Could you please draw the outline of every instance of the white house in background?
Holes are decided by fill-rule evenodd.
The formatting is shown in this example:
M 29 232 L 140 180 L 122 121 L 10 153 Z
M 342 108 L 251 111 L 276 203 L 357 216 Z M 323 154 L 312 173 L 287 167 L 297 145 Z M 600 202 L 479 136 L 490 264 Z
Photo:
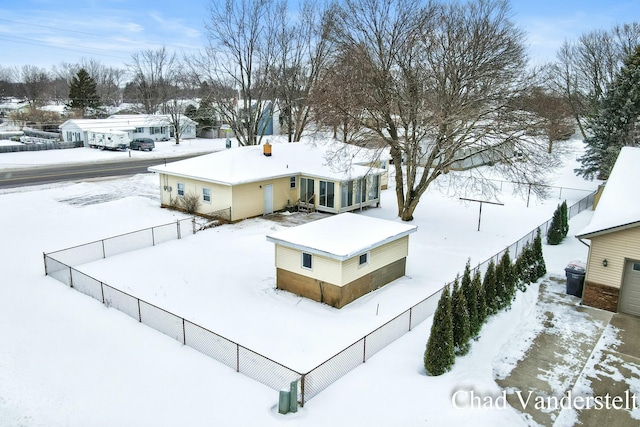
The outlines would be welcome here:
M 336 143 L 322 144 L 298 142 L 241 147 L 148 168 L 159 175 L 162 207 L 171 206 L 176 199 L 191 195 L 198 197 L 200 206 L 197 212 L 201 214 L 230 210 L 227 220 L 236 221 L 294 207 L 332 213 L 339 213 L 378 205 L 380 201 L 380 192 L 387 180 L 388 159 L 381 158 L 379 152 Z M 383 164 L 385 168 L 375 167 Z
M 344 213 L 279 231 L 267 236 L 267 240 L 275 244 L 276 283 L 278 288 L 339 308 L 374 290 L 379 288 L 405 275 L 406 259 L 408 255 L 409 235 L 417 230 L 417 226 L 350 213 Z
M 113 115 L 105 119 L 69 119 L 59 126 L 64 142 L 82 141 L 88 146 L 88 131 L 102 130 L 125 131 L 129 133 L 129 139 L 139 138 L 143 137 L 152 139 L 156 141 L 162 141 L 169 140 L 173 133 L 170 121 L 169 116 L 165 115 Z M 181 118 L 181 139 L 191 139 L 196 137 L 196 122 L 183 115 Z
M 615 312 L 617 311 L 640 316 L 640 203 L 638 199 L 640 179 L 640 148 L 624 147 L 620 153 L 605 186 L 589 225 L 575 236 L 580 239 L 589 239 L 590 243 L 582 301 L 583 304 Z

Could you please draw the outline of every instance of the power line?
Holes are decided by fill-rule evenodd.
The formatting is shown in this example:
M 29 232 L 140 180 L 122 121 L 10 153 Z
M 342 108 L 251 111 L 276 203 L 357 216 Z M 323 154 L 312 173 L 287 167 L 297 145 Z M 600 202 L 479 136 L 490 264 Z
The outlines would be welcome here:
M 0 21 L 8 22 L 10 23 L 28 26 L 29 27 L 36 27 L 45 28 L 53 30 L 85 35 L 107 39 L 113 40 L 122 43 L 129 43 L 127 44 L 139 43 L 139 41 L 120 37 L 116 37 L 94 33 L 73 30 L 51 26 L 23 22 L 1 18 L 0 17 Z M 163 46 L 172 47 L 178 49 L 184 49 L 186 46 L 171 45 L 171 44 L 155 42 L 144 42 L 148 45 L 153 45 L 161 47 Z
M 57 42 L 52 42 L 22 37 L 2 35 L 1 34 L 0 39 L 8 40 L 13 42 L 43 47 L 65 50 L 74 52 L 83 53 L 94 55 L 107 56 L 120 59 L 129 59 L 130 53 L 126 52 L 100 48 L 91 48 L 93 51 L 88 51 L 76 49 L 74 45 Z M 93 50 L 108 52 L 120 53 L 126 55 L 126 57 L 104 53 L 97 53 Z

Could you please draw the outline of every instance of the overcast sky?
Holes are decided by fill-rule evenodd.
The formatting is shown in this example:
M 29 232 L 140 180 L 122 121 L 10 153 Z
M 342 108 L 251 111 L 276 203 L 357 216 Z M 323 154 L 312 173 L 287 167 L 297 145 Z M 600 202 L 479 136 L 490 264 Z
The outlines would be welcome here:
M 0 66 L 37 65 L 48 69 L 63 62 L 70 63 L 80 62 L 82 58 L 94 58 L 107 65 L 122 66 L 130 59 L 133 52 L 149 48 L 158 48 L 164 45 L 179 52 L 195 52 L 206 43 L 204 24 L 210 0 L 1 0 L 0 4 Z M 616 24 L 640 21 L 640 0 L 511 0 L 514 21 L 528 34 L 529 53 L 532 61 L 538 63 L 554 60 L 557 49 L 565 39 L 573 40 L 583 33 L 598 29 L 608 30 Z

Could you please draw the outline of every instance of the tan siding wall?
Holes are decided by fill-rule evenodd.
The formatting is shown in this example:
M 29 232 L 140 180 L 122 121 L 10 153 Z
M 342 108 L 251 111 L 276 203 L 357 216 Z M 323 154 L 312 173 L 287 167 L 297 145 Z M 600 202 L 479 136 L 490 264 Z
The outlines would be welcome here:
M 183 183 L 185 186 L 185 195 L 196 194 L 200 197 L 201 205 L 199 211 L 201 213 L 207 213 L 231 207 L 231 188 L 227 186 L 195 180 L 172 176 L 164 174 L 160 174 L 160 183 L 161 203 L 164 207 L 170 205 L 171 199 L 177 197 L 178 183 Z M 203 199 L 203 188 L 209 188 L 211 191 L 211 202 L 205 202 Z M 165 190 L 165 186 L 170 187 L 172 191 Z
M 273 184 L 273 210 L 276 211 L 284 209 L 289 201 L 292 205 L 297 200 L 296 189 L 290 189 L 290 184 L 289 177 L 282 178 L 233 186 L 232 193 L 232 217 L 234 221 L 246 218 L 262 215 L 264 212 L 264 185 Z
M 322 281 L 336 284 L 340 284 L 341 270 L 341 264 L 339 261 L 313 254 L 313 270 L 302 268 L 301 251 L 293 249 L 276 244 L 276 267 L 282 269 L 306 276 Z
M 620 288 L 624 268 L 625 258 L 637 259 L 640 258 L 640 227 L 629 229 L 594 237 L 591 241 L 587 272 L 585 280 L 591 282 L 618 288 Z M 602 263 L 602 259 L 607 259 L 608 264 L 605 268 Z
M 343 262 L 342 277 L 341 282 L 333 282 L 342 285 L 349 283 L 372 272 L 390 264 L 400 259 L 407 257 L 408 253 L 408 243 L 409 235 L 402 238 L 388 243 L 370 251 L 369 262 L 366 266 L 359 266 L 359 254 L 356 256 Z

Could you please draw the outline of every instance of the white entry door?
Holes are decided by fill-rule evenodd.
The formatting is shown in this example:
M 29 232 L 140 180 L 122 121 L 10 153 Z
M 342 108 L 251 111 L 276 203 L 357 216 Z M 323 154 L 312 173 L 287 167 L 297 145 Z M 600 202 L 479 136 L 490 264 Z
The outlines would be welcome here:
M 264 215 L 273 213 L 273 186 L 274 185 L 270 184 L 269 185 L 265 185 L 263 186 L 264 192 Z
M 627 260 L 625 264 L 622 287 L 620 296 L 619 311 L 637 316 L 640 316 L 640 261 L 636 260 Z

